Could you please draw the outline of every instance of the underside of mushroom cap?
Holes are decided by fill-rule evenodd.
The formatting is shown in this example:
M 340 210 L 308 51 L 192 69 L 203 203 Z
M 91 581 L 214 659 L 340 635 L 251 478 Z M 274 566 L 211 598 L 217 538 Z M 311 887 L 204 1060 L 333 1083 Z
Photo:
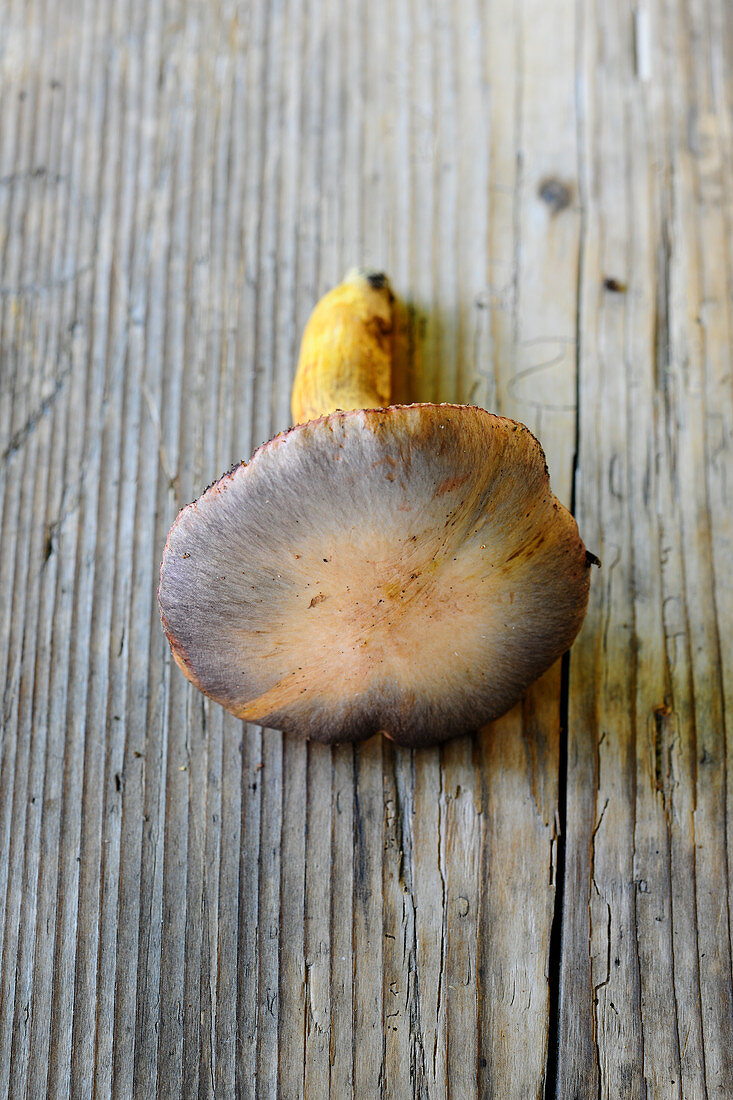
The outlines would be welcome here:
M 331 414 L 278 435 L 181 512 L 171 530 L 161 566 L 159 600 L 163 624 L 178 664 L 196 686 L 239 717 L 322 741 L 360 740 L 380 730 L 402 745 L 427 745 L 474 730 L 511 707 L 533 681 L 571 645 L 582 623 L 588 600 L 590 561 L 572 516 L 551 493 L 543 451 L 527 427 L 472 406 L 412 405 Z

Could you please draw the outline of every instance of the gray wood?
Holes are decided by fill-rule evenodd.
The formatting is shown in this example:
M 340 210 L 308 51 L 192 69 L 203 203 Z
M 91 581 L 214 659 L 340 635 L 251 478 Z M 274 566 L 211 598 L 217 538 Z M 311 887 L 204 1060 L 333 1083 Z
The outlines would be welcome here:
M 0 1002 L 0 1096 L 525 1097 L 726 1095 L 733 1077 L 729 728 L 733 704 L 733 524 L 730 499 L 733 212 L 733 20 L 724 0 L 397 3 L 198 0 L 8 0 L 0 9 Z M 589 616 L 564 671 L 553 667 L 513 711 L 473 738 L 411 753 L 380 741 L 326 748 L 239 723 L 193 690 L 173 663 L 156 614 L 157 569 L 168 529 L 181 505 L 290 421 L 289 394 L 301 331 L 315 300 L 355 263 L 385 268 L 405 303 L 402 399 L 473 401 L 526 422 L 543 441 L 556 494 L 575 507 L 586 544 L 604 560 L 593 581 Z
M 725 701 L 731 661 L 730 603 L 726 601 L 730 527 L 725 485 L 730 468 L 730 124 L 724 84 L 726 31 L 722 6 L 653 4 L 637 13 L 636 56 L 628 46 L 632 8 L 584 9 L 582 70 L 591 75 L 582 132 L 582 194 L 586 209 L 581 288 L 579 518 L 604 560 L 604 584 L 596 586 L 588 622 L 571 664 L 567 866 L 561 983 L 560 1090 L 563 1095 L 704 1096 L 731 1091 L 731 979 L 726 762 L 728 737 Z M 606 275 L 625 285 L 622 293 L 601 285 Z

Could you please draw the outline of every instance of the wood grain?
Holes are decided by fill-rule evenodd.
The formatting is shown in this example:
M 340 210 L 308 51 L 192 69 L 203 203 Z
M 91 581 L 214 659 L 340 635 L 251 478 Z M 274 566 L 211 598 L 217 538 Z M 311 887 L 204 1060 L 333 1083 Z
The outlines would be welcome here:
M 560 1094 L 707 1096 L 730 1089 L 731 981 L 727 838 L 727 729 L 723 696 L 731 662 L 730 626 L 718 587 L 725 536 L 724 468 L 730 464 L 729 399 L 720 388 L 720 362 L 730 362 L 730 263 L 728 118 L 724 108 L 723 9 L 698 3 L 649 5 L 637 10 L 636 58 L 628 48 L 633 9 L 584 9 L 584 73 L 592 74 L 583 127 L 583 198 L 588 211 L 583 246 L 581 294 L 579 515 L 604 560 L 603 584 L 596 586 L 588 623 L 571 661 L 567 857 L 561 983 Z
M 733 19 L 724 0 L 394 2 L 265 0 L 8 0 L 0 10 L 0 684 L 0 1096 L 447 1097 L 725 1096 L 733 1076 L 729 733 L 733 701 L 731 357 L 733 338 Z M 239 723 L 193 690 L 174 666 L 156 614 L 157 571 L 167 531 L 179 508 L 265 439 L 286 426 L 299 338 L 314 301 L 356 263 L 385 269 L 405 303 L 402 399 L 471 401 L 526 422 L 544 443 L 555 493 L 576 510 L 585 543 L 601 557 L 587 621 L 568 661 L 550 670 L 514 710 L 472 739 L 413 753 L 380 741 L 326 748 Z

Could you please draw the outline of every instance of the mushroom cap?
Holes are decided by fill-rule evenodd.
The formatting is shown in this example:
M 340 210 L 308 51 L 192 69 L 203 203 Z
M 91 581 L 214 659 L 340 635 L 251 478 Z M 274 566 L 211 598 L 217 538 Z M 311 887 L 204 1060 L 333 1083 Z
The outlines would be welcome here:
M 380 731 L 402 745 L 428 745 L 471 731 L 508 710 L 524 692 L 572 643 L 586 614 L 591 562 L 571 513 L 552 495 L 543 449 L 527 427 L 472 406 L 420 404 L 334 413 L 283 432 L 257 450 L 250 462 L 235 467 L 180 513 L 169 534 L 161 566 L 159 600 L 163 625 L 178 665 L 198 688 L 241 718 L 325 742 L 360 740 Z

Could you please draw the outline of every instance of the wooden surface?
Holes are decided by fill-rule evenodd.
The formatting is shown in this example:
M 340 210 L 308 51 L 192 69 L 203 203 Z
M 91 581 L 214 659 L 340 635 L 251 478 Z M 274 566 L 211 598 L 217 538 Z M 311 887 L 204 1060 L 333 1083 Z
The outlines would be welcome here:
M 730 912 L 733 734 L 733 376 L 733 14 L 727 0 L 452 0 L 251 0 L 0 0 L 0 665 L 3 733 L 0 778 L 0 1096 L 441 1097 L 718 1097 L 733 1094 L 733 997 Z M 242 725 L 193 690 L 173 664 L 156 615 L 156 574 L 167 530 L 179 507 L 289 420 L 289 394 L 300 333 L 314 301 L 355 262 L 384 268 L 411 307 L 410 397 L 472 401 L 525 421 L 543 440 L 556 493 L 576 510 L 586 544 L 601 557 L 586 623 L 570 657 L 530 690 L 524 704 L 472 739 L 413 754 L 378 740 L 330 749 Z

